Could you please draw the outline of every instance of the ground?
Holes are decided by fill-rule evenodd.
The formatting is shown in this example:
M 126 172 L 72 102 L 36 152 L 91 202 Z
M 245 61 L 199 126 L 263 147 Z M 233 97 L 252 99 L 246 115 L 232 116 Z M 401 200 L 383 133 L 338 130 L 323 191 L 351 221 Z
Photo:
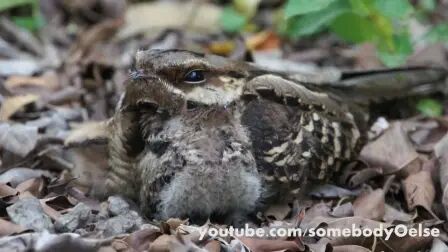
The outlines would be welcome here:
M 332 184 L 317 186 L 311 190 L 309 200 L 288 205 L 273 205 L 257 216 L 264 230 L 282 227 L 300 228 L 304 230 L 360 227 L 373 229 L 380 226 L 391 229 L 403 223 L 407 227 L 435 229 L 441 234 L 436 236 L 374 236 L 324 237 L 296 236 L 256 238 L 245 236 L 212 237 L 208 235 L 200 240 L 201 230 L 223 227 L 211 222 L 198 227 L 185 220 L 172 219 L 161 222 L 145 219 L 135 203 L 115 195 L 103 200 L 94 197 L 88 192 L 104 180 L 104 171 L 107 167 L 107 141 L 103 131 L 105 122 L 112 116 L 137 50 L 154 48 L 178 48 L 223 55 L 234 59 L 250 61 L 273 70 L 302 71 L 316 71 L 320 69 L 368 69 L 388 66 L 429 65 L 447 66 L 446 26 L 436 26 L 447 21 L 448 5 L 447 1 L 389 1 L 399 5 L 383 6 L 384 1 L 377 1 L 377 11 L 367 14 L 383 23 L 372 23 L 378 33 L 356 33 L 357 22 L 343 23 L 359 13 L 351 12 L 313 30 L 318 20 L 324 21 L 329 16 L 320 16 L 304 27 L 303 20 L 327 9 L 310 5 L 298 10 L 293 1 L 209 1 L 148 1 L 100 0 L 72 1 L 41 0 L 37 8 L 32 0 L 12 7 L 0 7 L 0 251 L 20 251 L 31 248 L 41 251 L 67 250 L 72 251 L 228 251 L 447 251 L 448 167 L 448 122 L 445 98 L 440 96 L 420 98 L 392 108 L 396 113 L 387 113 L 374 123 L 369 134 L 369 142 L 362 151 L 359 159 L 346 166 L 342 175 Z M 283 7 L 296 26 L 282 31 L 276 19 Z M 359 15 L 360 31 L 367 31 L 370 24 Z M 335 11 L 337 0 L 318 1 Z M 405 38 L 397 31 L 404 23 L 408 29 Z M 40 10 L 41 16 L 29 15 L 29 8 Z M 400 24 L 386 25 L 399 17 Z M 33 22 L 23 24 L 24 16 Z

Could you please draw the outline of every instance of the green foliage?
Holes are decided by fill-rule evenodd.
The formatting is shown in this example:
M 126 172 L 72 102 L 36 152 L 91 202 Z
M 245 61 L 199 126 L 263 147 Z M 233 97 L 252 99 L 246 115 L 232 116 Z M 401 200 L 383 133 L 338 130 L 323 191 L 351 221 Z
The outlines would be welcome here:
M 376 45 L 378 57 L 386 66 L 392 67 L 404 64 L 409 56 L 413 51 L 413 43 L 410 37 L 408 19 L 413 18 L 425 18 L 428 12 L 436 9 L 436 0 L 419 0 L 414 7 L 409 0 L 287 0 L 281 11 L 277 12 L 281 15 L 281 22 L 277 22 L 279 33 L 294 40 L 306 36 L 311 36 L 324 31 L 329 31 L 346 41 L 352 43 L 359 43 L 370 42 Z M 250 22 L 257 10 L 260 0 L 233 0 L 232 4 L 225 8 L 221 17 L 221 25 L 225 31 L 234 33 L 250 28 Z M 448 42 L 448 22 L 435 27 L 422 38 L 432 42 Z
M 31 16 L 13 16 L 11 19 L 18 25 L 24 28 L 31 30 L 35 30 L 39 28 L 43 25 L 43 20 L 40 14 L 39 5 L 38 0 L 0 0 L 0 12 L 6 11 L 13 8 L 26 7 L 31 7 Z
M 326 27 L 337 17 L 349 11 L 349 6 L 346 2 L 342 1 L 336 1 L 326 7 L 317 11 L 314 11 L 305 15 L 299 15 L 291 17 L 287 21 L 286 35 L 291 37 L 296 38 L 307 35 L 311 35 L 321 31 Z
M 258 6 L 261 0 L 233 0 L 232 5 L 226 7 L 223 11 L 220 18 L 220 24 L 224 31 L 233 33 L 238 32 L 242 30 L 247 26 L 249 21 L 255 14 L 258 8 Z
M 336 0 L 315 0 L 311 1 L 307 0 L 294 0 L 292 1 L 288 1 L 285 7 L 285 16 L 286 18 L 290 18 L 294 16 L 300 15 L 312 12 L 321 10 L 327 8 L 331 3 L 335 1 Z
M 391 67 L 402 65 L 406 62 L 407 58 L 413 51 L 413 47 L 410 38 L 409 34 L 404 33 L 402 34 L 397 34 L 393 36 L 393 46 L 394 50 L 389 50 L 386 48 L 379 47 L 378 56 L 380 59 L 386 66 Z
M 447 43 L 448 41 L 448 23 L 444 23 L 433 27 L 425 36 L 426 39 L 431 42 L 442 42 Z
M 403 24 L 403 20 L 414 13 L 414 9 L 408 0 L 322 0 L 316 1 L 294 0 L 289 0 L 285 6 L 285 17 L 287 21 L 286 35 L 296 39 L 303 36 L 315 34 L 324 30 L 328 30 L 338 35 L 340 38 L 353 43 L 372 42 L 377 45 L 379 57 L 387 66 L 396 66 L 402 64 L 410 53 L 412 53 L 412 44 L 409 36 L 407 24 Z
M 9 9 L 23 5 L 28 4 L 32 4 L 37 1 L 33 0 L 3 0 L 1 1 L 0 2 L 0 11 L 4 11 L 8 9 Z
M 220 22 L 223 29 L 228 32 L 237 32 L 241 30 L 242 30 L 246 23 L 247 22 L 246 17 L 239 13 L 231 7 L 226 7 L 223 12 L 220 19 Z
M 433 117 L 437 116 L 441 116 L 443 112 L 443 108 L 442 104 L 438 101 L 433 99 L 421 99 L 417 104 L 417 109 L 423 114 L 427 116 Z
M 409 0 L 376 0 L 375 2 L 375 6 L 377 10 L 385 16 L 386 16 L 390 18 L 404 18 L 410 15 L 414 10 L 412 6 L 408 1 Z

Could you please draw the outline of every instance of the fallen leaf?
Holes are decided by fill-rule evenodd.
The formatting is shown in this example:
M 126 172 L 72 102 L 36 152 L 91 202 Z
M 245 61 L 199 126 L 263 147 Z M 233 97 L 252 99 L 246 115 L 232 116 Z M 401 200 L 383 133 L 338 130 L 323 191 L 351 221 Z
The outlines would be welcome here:
M 219 20 L 221 13 L 221 8 L 214 4 L 204 3 L 196 4 L 191 1 L 185 2 L 158 2 L 134 4 L 128 7 L 125 17 L 125 25 L 118 35 L 118 37 L 124 39 L 135 35 L 141 33 L 147 32 L 156 29 L 168 29 L 166 28 L 183 29 L 188 28 L 194 30 L 209 32 L 217 31 L 219 28 Z
M 434 153 L 437 159 L 439 167 L 439 179 L 442 191 L 442 203 L 444 207 L 446 213 L 448 213 L 448 134 L 447 134 L 435 145 L 434 149 Z
M 21 75 L 31 75 L 41 70 L 43 67 L 37 60 L 29 59 L 0 59 L 0 76 Z
M 17 195 L 18 193 L 19 192 L 15 189 L 4 183 L 0 183 L 0 198 L 8 197 Z
M 275 205 L 270 205 L 266 211 L 264 213 L 265 216 L 269 218 L 272 218 L 276 220 L 283 220 L 290 214 L 292 209 L 291 208 L 288 204 L 277 204 Z
M 342 246 L 334 246 L 333 248 L 333 252 L 371 252 L 371 250 L 367 249 L 367 248 L 356 245 L 344 245 Z
M 366 145 L 361 152 L 360 157 L 363 160 L 373 167 L 382 167 L 385 175 L 396 173 L 418 158 L 418 155 L 409 139 L 405 130 L 400 122 L 395 122 L 390 125 L 380 137 Z
M 100 121 L 98 122 L 86 122 L 79 125 L 74 125 L 74 129 L 71 130 L 64 143 L 67 146 L 77 146 L 84 145 L 92 143 L 103 143 L 108 139 L 109 131 L 107 121 Z
M 280 47 L 280 43 L 281 43 L 280 39 L 276 34 L 271 31 L 264 31 L 256 34 L 246 39 L 246 45 L 248 49 L 253 50 L 270 50 L 277 49 Z
M 35 95 L 29 94 L 28 95 L 24 95 L 9 97 L 4 100 L 0 109 L 0 121 L 5 121 L 7 120 L 14 114 L 25 107 L 25 106 L 34 102 L 38 101 L 39 97 Z
M 284 250 L 291 251 L 305 251 L 305 247 L 303 243 L 298 239 L 290 241 L 280 240 L 272 240 L 262 239 L 243 237 L 238 237 L 239 240 L 253 252 L 261 252 L 280 251 Z
M 387 204 L 385 206 L 385 213 L 383 217 L 383 219 L 385 222 L 392 223 L 398 222 L 402 223 L 403 222 L 408 223 L 410 222 L 418 216 L 416 215 L 413 216 L 403 211 L 400 211 L 391 206 Z
M 170 245 L 171 240 L 175 237 L 173 236 L 165 234 L 158 236 L 150 245 L 148 251 L 161 251 L 159 252 L 165 251 L 169 251 Z
M 74 44 L 71 50 L 71 55 L 70 62 L 77 62 L 83 59 L 88 54 L 95 44 L 99 43 L 112 38 L 117 32 L 120 27 L 124 21 L 120 18 L 115 19 L 108 19 L 101 22 L 90 27 L 85 31 L 78 37 L 78 41 Z
M 433 241 L 431 250 L 429 251 L 432 252 L 443 252 L 448 251 L 448 247 L 441 239 L 437 238 L 436 237 Z
M 175 236 L 174 236 L 169 243 L 169 251 L 172 252 L 182 252 L 186 251 L 203 252 L 207 252 L 206 250 L 199 248 L 196 244 L 186 237 L 179 234 Z
M 12 223 L 12 222 L 1 219 L 0 220 L 0 237 L 16 234 L 19 234 L 27 230 L 27 229 L 19 225 Z
M 0 183 L 7 183 L 11 185 L 12 187 L 16 187 L 21 183 L 27 180 L 34 178 L 38 178 L 42 176 L 50 177 L 50 174 L 46 171 L 34 169 L 17 167 L 18 168 L 13 168 L 8 170 L 0 175 Z
M 334 185 L 328 184 L 324 184 L 322 185 L 318 185 L 313 187 L 311 191 L 308 194 L 311 196 L 318 198 L 340 198 L 348 196 L 354 196 L 358 195 L 360 191 L 358 190 L 350 190 Z
M 136 251 L 143 251 L 148 249 L 151 243 L 155 241 L 162 233 L 157 229 L 141 229 L 143 230 L 139 230 L 132 233 L 125 239 L 130 246 L 132 248 Z
M 337 218 L 344 217 L 354 216 L 354 211 L 353 206 L 351 202 L 349 202 L 344 204 L 336 206 L 332 210 L 329 214 L 333 217 L 339 217 Z
M 348 181 L 349 187 L 354 188 L 373 178 L 383 175 L 383 170 L 379 167 L 369 167 L 363 169 L 359 171 L 354 172 L 354 176 L 353 174 Z
M 212 241 L 207 242 L 207 244 L 203 247 L 206 251 L 211 252 L 220 252 L 221 250 L 221 245 L 219 241 L 215 240 L 210 240 Z
M 25 193 L 23 192 L 27 191 L 37 198 L 44 196 L 44 192 L 46 189 L 47 181 L 43 179 L 45 178 L 39 177 L 37 178 L 32 178 L 25 181 L 17 185 L 16 190 L 20 192 L 21 193 Z
M 423 170 L 422 171 L 410 175 L 402 181 L 403 188 L 405 195 L 406 200 L 409 210 L 414 210 L 417 206 L 421 206 L 431 213 L 432 213 L 431 208 L 435 198 L 435 190 L 431 175 L 429 171 Z
M 357 197 L 353 204 L 354 216 L 358 216 L 374 220 L 381 220 L 385 213 L 385 202 L 384 191 L 381 189 L 376 189 L 374 191 L 362 194 Z
M 38 77 L 23 76 L 19 76 L 17 75 L 11 76 L 6 80 L 4 84 L 5 86 L 8 90 L 12 90 L 15 88 L 23 86 L 32 86 L 44 88 L 47 90 L 55 90 L 57 89 L 59 85 L 58 80 L 56 73 L 52 72 L 48 72 Z

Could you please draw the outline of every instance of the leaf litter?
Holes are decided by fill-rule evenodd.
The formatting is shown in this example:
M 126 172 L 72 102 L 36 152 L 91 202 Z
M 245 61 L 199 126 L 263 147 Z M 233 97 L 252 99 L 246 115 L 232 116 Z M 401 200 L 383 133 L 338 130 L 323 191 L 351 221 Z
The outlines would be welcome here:
M 367 43 L 356 49 L 348 47 L 334 50 L 334 39 L 324 37 L 317 41 L 319 48 L 310 40 L 308 49 L 305 45 L 284 56 L 289 49 L 270 29 L 237 38 L 219 32 L 216 25 L 223 6 L 210 3 L 201 6 L 197 13 L 193 2 L 156 1 L 149 3 L 132 3 L 125 9 L 126 1 L 120 0 L 60 1 L 46 0 L 41 2 L 44 17 L 49 21 L 47 27 L 35 34 L 17 26 L 6 18 L 0 20 L 0 130 L 0 250 L 21 251 L 32 248 L 37 251 L 278 251 L 372 251 L 445 251 L 447 239 L 448 189 L 448 121 L 446 117 L 391 120 L 382 118 L 372 126 L 369 144 L 364 148 L 358 161 L 348 165 L 338 184 L 328 184 L 313 188 L 308 201 L 272 206 L 257 215 L 260 223 L 250 224 L 267 230 L 276 227 L 313 228 L 378 227 L 382 225 L 388 229 L 403 223 L 410 226 L 422 225 L 438 228 L 442 235 L 437 238 L 394 237 L 390 239 L 367 237 L 331 237 L 321 238 L 299 237 L 207 237 L 203 240 L 199 239 L 200 229 L 219 226 L 209 222 L 200 227 L 190 224 L 188 220 L 171 219 L 157 223 L 144 217 L 135 204 L 117 195 L 102 201 L 90 195 L 89 188 L 95 190 L 95 183 L 104 180 L 107 163 L 107 121 L 112 114 L 124 88 L 124 81 L 132 64 L 134 52 L 142 48 L 180 48 L 224 55 L 241 60 L 254 59 L 256 63 L 273 68 L 313 72 L 319 69 L 314 62 L 324 66 L 338 65 L 347 68 L 379 67 L 380 63 L 372 51 L 372 46 Z M 439 46 L 427 50 L 437 50 L 435 61 L 441 62 L 439 55 L 447 49 Z M 190 18 L 175 19 L 171 16 L 183 16 L 187 9 L 192 13 Z M 418 63 L 419 56 L 412 59 Z M 253 53 L 248 59 L 248 51 Z

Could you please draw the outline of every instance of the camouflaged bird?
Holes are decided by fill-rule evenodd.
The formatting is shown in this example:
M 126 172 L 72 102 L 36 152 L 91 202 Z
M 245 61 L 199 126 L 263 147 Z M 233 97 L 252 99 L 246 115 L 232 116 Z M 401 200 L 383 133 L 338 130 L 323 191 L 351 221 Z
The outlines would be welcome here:
M 326 181 L 339 171 L 345 162 L 356 159 L 361 148 L 365 142 L 369 124 L 369 104 L 399 97 L 426 94 L 444 90 L 446 77 L 445 69 L 420 67 L 362 72 L 346 72 L 328 77 L 317 74 L 290 74 L 267 71 L 249 63 L 233 61 L 222 57 L 179 50 L 151 50 L 137 52 L 136 69 L 131 75 L 111 123 L 110 158 L 111 169 L 106 183 L 109 193 L 120 193 L 139 201 L 148 216 L 159 218 L 178 217 L 203 218 L 218 216 L 231 221 L 254 211 L 261 203 L 268 204 L 274 200 L 297 197 L 304 189 L 308 181 Z

